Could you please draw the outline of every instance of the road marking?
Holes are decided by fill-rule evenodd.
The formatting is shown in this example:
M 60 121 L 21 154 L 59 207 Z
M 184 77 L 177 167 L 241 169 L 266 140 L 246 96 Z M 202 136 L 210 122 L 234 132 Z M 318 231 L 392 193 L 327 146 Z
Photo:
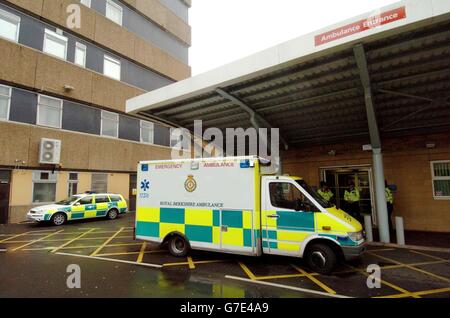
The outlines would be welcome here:
M 417 296 L 421 296 L 434 294 L 448 292 L 450 291 L 450 286 L 449 288 L 445 288 L 430 290 L 415 292 L 410 293 Z M 397 295 L 392 295 L 384 296 L 372 297 L 375 298 L 402 298 L 409 297 L 408 295 L 402 294 L 395 294 Z
M 410 252 L 425 256 L 438 260 L 446 260 L 446 259 L 432 255 L 430 255 L 426 253 L 413 250 L 409 250 Z
M 192 259 L 193 258 L 189 256 L 188 258 L 187 256 L 187 261 L 190 269 L 193 270 L 191 269 L 195 269 L 195 265 Z
M 0 252 L 7 252 L 7 249 L 0 249 Z
M 93 248 L 97 248 L 101 245 L 92 245 L 90 246 L 70 246 L 62 248 L 62 250 L 75 249 L 82 249 Z M 140 245 L 143 243 L 125 243 L 121 244 L 111 244 L 107 246 L 109 247 L 114 247 L 133 246 Z M 33 248 L 25 249 L 22 250 L 27 251 L 34 251 L 47 250 L 51 250 L 57 248 L 57 246 L 52 246 L 54 247 Z
M 137 263 L 142 263 L 144 255 L 145 255 L 146 246 L 146 242 L 145 241 L 142 245 L 141 249 L 139 253 L 138 260 L 137 258 Z
M 28 233 L 22 233 L 20 234 L 14 235 L 8 238 L 1 240 L 0 243 L 3 243 L 15 238 L 26 235 Z
M 225 277 L 229 279 L 237 280 L 254 284 L 264 285 L 268 286 L 275 287 L 292 290 L 307 293 L 324 296 L 328 297 L 339 298 L 352 298 L 352 297 L 336 294 L 331 294 L 324 292 L 301 288 L 292 286 L 273 283 L 263 281 L 259 281 L 245 278 L 227 275 Z
M 228 262 L 232 260 L 209 260 L 207 261 L 193 261 L 193 264 L 208 264 L 213 263 Z M 189 265 L 189 262 L 177 262 L 175 263 L 166 263 L 162 265 L 165 267 L 174 266 Z M 159 251 L 161 252 L 165 252 L 164 249 L 163 251 Z
M 405 264 L 395 260 L 373 253 L 367 252 L 372 255 L 380 258 L 397 264 L 402 265 L 407 268 L 412 270 L 417 271 L 435 278 L 441 280 L 446 281 L 444 282 L 450 283 L 450 279 L 427 271 L 419 268 L 417 268 L 408 264 Z
M 31 245 L 46 239 L 52 236 L 60 233 L 64 231 L 65 230 L 60 230 L 56 232 L 54 232 L 46 236 L 41 238 L 28 243 L 12 249 L 13 252 L 19 250 L 23 248 Z
M 394 284 L 386 281 L 382 279 L 375 277 L 373 277 L 375 280 L 398 291 L 399 291 L 405 295 L 405 297 L 421 298 L 417 295 L 413 295 L 413 293 Z M 371 275 L 364 270 L 358 269 L 349 265 L 345 265 L 351 268 L 355 269 L 360 273 L 367 277 L 368 277 Z
M 123 260 L 106 258 L 97 256 L 93 256 L 77 254 L 59 252 L 54 255 L 59 255 L 76 257 L 100 260 L 112 262 L 129 264 L 155 268 L 160 268 L 164 267 L 162 265 L 146 263 L 138 263 L 136 262 Z
M 240 265 L 240 266 L 251 280 L 255 280 L 257 279 L 256 277 L 251 271 L 244 263 L 240 262 L 237 263 Z
M 90 255 L 91 256 L 95 256 L 107 245 L 117 236 L 125 229 L 123 227 L 121 228 L 107 240 Z
M 302 274 L 306 275 L 305 276 L 316 284 L 328 293 L 332 294 L 336 294 L 336 291 L 335 291 L 323 283 L 313 276 L 308 273 L 302 269 L 295 265 L 291 264 L 291 266 Z
M 73 239 L 52 250 L 51 253 L 54 253 L 63 248 L 69 245 L 77 240 L 94 231 L 96 229 L 91 229 L 87 231 Z
M 141 253 L 139 252 L 119 252 L 117 253 L 112 253 L 98 254 L 96 255 L 100 257 L 111 256 L 118 256 L 133 255 L 137 255 Z M 144 254 L 151 254 L 165 252 L 167 251 L 163 250 L 156 250 L 154 251 L 145 251 Z

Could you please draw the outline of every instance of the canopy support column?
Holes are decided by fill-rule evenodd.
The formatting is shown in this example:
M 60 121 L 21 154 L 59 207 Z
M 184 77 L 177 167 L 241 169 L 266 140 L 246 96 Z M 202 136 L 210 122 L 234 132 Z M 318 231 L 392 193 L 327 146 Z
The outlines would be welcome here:
M 385 193 L 385 180 L 380 136 L 374 107 L 373 98 L 370 80 L 364 48 L 361 44 L 354 46 L 354 54 L 359 71 L 362 85 L 364 90 L 365 104 L 370 136 L 373 152 L 373 163 L 375 187 L 376 206 L 377 216 L 377 220 L 379 231 L 380 241 L 386 243 L 390 243 L 389 223 L 388 219 L 387 204 Z

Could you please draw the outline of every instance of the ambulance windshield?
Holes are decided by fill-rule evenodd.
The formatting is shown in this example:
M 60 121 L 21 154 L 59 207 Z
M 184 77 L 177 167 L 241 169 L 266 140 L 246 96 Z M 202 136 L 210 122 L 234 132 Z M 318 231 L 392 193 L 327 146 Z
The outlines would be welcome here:
M 296 182 L 304 189 L 324 208 L 329 208 L 333 207 L 333 204 L 330 203 L 325 200 L 311 187 L 303 180 L 297 180 Z

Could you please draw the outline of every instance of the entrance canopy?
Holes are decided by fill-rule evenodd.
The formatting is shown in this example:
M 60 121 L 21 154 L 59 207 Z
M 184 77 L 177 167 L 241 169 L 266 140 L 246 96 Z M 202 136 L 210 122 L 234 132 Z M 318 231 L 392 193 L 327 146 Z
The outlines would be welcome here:
M 203 128 L 264 127 L 278 127 L 285 143 L 291 145 L 341 142 L 357 138 L 373 142 L 368 136 L 377 136 L 371 130 L 378 129 L 382 137 L 386 136 L 448 130 L 450 126 L 450 0 L 406 0 L 351 19 L 290 41 L 205 73 L 162 88 L 127 101 L 127 112 L 133 114 L 164 121 L 173 125 L 193 129 L 194 120 L 203 120 Z

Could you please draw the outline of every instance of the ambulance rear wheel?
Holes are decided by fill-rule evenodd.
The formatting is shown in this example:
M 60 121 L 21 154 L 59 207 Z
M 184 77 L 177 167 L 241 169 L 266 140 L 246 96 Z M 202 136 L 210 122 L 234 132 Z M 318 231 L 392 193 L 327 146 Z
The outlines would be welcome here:
M 174 235 L 169 239 L 168 243 L 168 247 L 169 251 L 173 256 L 178 257 L 183 257 L 187 256 L 188 253 L 190 248 L 189 244 L 186 239 L 179 235 Z
M 306 261 L 310 269 L 320 274 L 328 275 L 332 273 L 337 264 L 337 256 L 334 250 L 329 246 L 325 244 L 317 243 L 319 244 L 315 244 L 308 248 L 306 256 Z
M 118 211 L 116 209 L 113 209 L 109 210 L 107 214 L 107 218 L 110 220 L 113 220 L 117 218 L 118 216 Z
M 51 223 L 56 226 L 60 226 L 64 224 L 66 221 L 66 215 L 63 213 L 57 213 L 53 215 L 51 219 Z

